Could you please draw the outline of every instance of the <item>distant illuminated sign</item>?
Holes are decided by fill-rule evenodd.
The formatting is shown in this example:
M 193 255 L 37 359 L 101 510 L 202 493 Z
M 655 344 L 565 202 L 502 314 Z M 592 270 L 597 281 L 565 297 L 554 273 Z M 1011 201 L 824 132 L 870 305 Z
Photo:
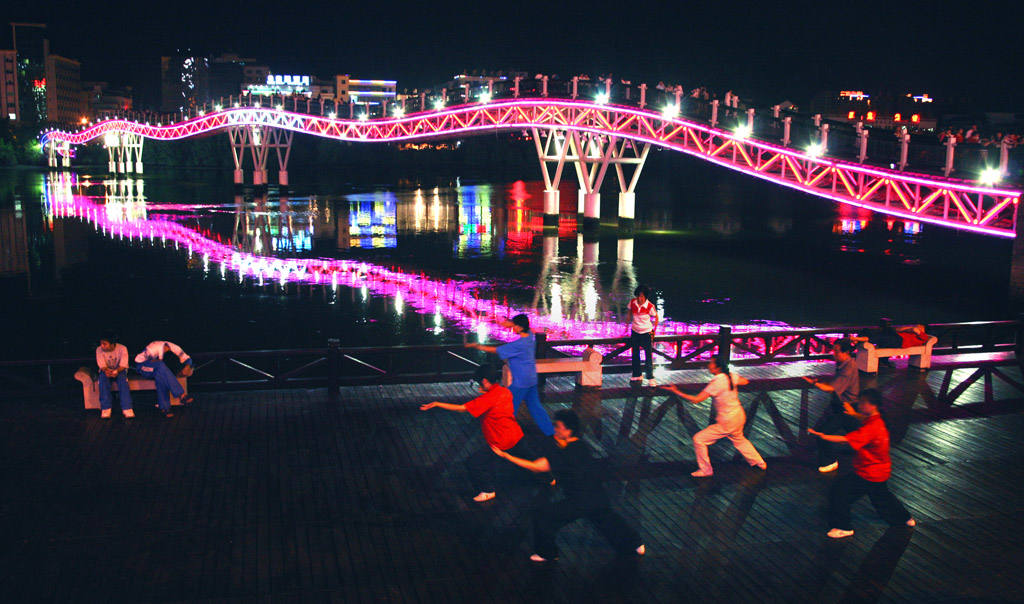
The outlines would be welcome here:
M 902 116 L 901 113 L 896 113 L 894 116 L 894 121 L 898 122 L 901 121 Z
M 37 89 L 45 89 L 46 87 L 46 81 L 44 77 L 43 79 L 41 79 L 33 80 L 33 87 Z
M 911 117 L 911 122 L 914 123 L 919 123 L 920 121 L 920 116 L 917 114 L 913 114 Z
M 875 115 L 876 115 L 874 111 L 868 111 L 866 115 L 866 120 L 869 121 L 874 121 L 875 119 Z
M 852 120 L 855 119 L 856 114 L 855 111 L 849 111 L 848 114 L 848 119 Z
M 310 76 L 284 75 L 278 75 L 272 74 L 267 76 L 266 86 L 294 86 L 292 87 L 306 86 L 310 86 Z
M 862 91 L 840 91 L 839 95 L 841 99 L 842 98 L 853 100 L 864 100 L 870 98 L 870 95 L 866 94 Z

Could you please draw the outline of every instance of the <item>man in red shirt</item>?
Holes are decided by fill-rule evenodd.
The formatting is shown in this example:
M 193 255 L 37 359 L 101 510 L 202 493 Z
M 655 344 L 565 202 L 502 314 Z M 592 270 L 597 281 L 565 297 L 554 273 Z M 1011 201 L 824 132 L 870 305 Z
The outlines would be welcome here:
M 433 402 L 420 406 L 425 411 L 435 407 L 461 413 L 468 413 L 478 419 L 487 445 L 468 457 L 466 465 L 470 480 L 478 494 L 473 499 L 478 502 L 484 502 L 495 498 L 494 480 L 500 460 L 492 451 L 492 446 L 517 457 L 530 457 L 532 452 L 524 441 L 524 433 L 514 418 L 513 394 L 500 384 L 500 375 L 496 369 L 488 365 L 480 365 L 475 374 L 475 379 L 479 383 L 481 395 L 463 405 Z
M 842 477 L 830 488 L 828 517 L 831 528 L 827 535 L 835 539 L 853 535 L 850 513 L 852 504 L 866 494 L 881 517 L 893 526 L 904 524 L 911 527 L 917 524 L 905 507 L 888 489 L 887 482 L 891 473 L 891 464 L 889 450 L 889 434 L 880 414 L 881 396 L 877 390 L 871 389 L 861 392 L 858 399 L 858 409 L 855 413 L 850 403 L 845 404 L 844 412 L 859 419 L 862 423 L 861 427 L 845 435 L 829 435 L 808 428 L 808 433 L 833 443 L 847 443 L 854 449 L 853 472 Z

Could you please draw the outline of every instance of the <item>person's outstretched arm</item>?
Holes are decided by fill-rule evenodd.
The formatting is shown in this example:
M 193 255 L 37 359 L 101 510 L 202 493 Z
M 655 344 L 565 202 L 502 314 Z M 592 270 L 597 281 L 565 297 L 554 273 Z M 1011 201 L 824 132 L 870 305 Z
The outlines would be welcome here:
M 492 451 L 497 455 L 513 463 L 518 466 L 535 473 L 543 473 L 550 472 L 550 465 L 547 459 L 543 457 L 531 461 L 516 457 L 492 445 L 491 446 Z
M 435 401 L 427 404 L 421 405 L 420 410 L 425 411 L 434 408 L 439 408 L 450 411 L 462 413 L 467 411 L 466 406 L 464 405 L 449 404 Z

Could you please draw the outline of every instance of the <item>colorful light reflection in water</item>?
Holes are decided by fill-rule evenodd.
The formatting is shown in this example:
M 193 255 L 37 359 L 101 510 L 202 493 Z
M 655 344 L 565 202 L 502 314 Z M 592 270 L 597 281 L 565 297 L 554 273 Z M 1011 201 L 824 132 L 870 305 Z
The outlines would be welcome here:
M 516 307 L 494 296 L 480 295 L 490 289 L 491 283 L 464 279 L 435 279 L 423 274 L 404 272 L 360 260 L 317 258 L 281 258 L 261 254 L 261 250 L 248 251 L 244 246 L 215 240 L 203 233 L 167 219 L 150 217 L 142 191 L 131 191 L 110 195 L 102 205 L 76 191 L 77 182 L 74 174 L 60 174 L 50 178 L 44 190 L 44 201 L 47 218 L 76 218 L 84 221 L 111 238 L 147 241 L 185 251 L 191 259 L 200 259 L 204 270 L 236 275 L 238 281 L 250 280 L 257 283 L 302 284 L 336 289 L 344 287 L 392 299 L 397 312 L 409 309 L 445 320 L 482 339 L 508 339 L 512 334 L 495 326 L 494 319 L 526 313 L 534 329 L 546 332 L 551 339 L 613 338 L 628 335 L 628 327 L 620 320 L 581 319 L 564 316 L 556 294 L 549 304 L 533 304 L 536 309 Z M 359 238 L 395 238 L 395 199 L 350 199 L 350 214 L 357 217 L 351 226 L 353 244 Z M 490 222 L 482 217 L 491 213 L 489 191 L 472 199 L 460 198 L 460 239 L 458 252 L 481 245 L 473 236 L 482 234 L 480 227 Z M 659 330 L 662 335 L 704 333 L 714 333 L 718 326 L 712 324 L 694 325 L 663 318 Z M 587 307 L 596 306 L 598 295 L 592 275 L 585 275 L 575 287 Z M 755 325 L 733 325 L 734 332 L 790 327 L 766 322 Z M 582 316 L 593 317 L 599 313 L 591 311 Z M 159 205 L 161 210 L 175 206 Z M 490 241 L 492 234 L 480 241 Z

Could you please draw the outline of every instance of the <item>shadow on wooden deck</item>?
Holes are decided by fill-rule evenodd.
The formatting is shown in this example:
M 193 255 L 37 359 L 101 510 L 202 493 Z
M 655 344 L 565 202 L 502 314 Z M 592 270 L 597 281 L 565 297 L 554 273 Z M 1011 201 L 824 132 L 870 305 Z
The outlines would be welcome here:
M 461 461 L 483 443 L 475 421 L 465 415 L 418 411 L 418 403 L 436 399 L 462 403 L 474 394 L 466 383 L 347 388 L 333 405 L 322 390 L 207 394 L 169 421 L 157 415 L 146 395 L 137 396 L 137 419 L 102 421 L 75 402 L 11 402 L 1 416 L 0 589 L 4 602 L 928 602 L 1024 601 L 1024 579 L 1018 569 L 1024 548 L 1022 375 L 1012 358 L 984 357 L 936 367 L 929 373 L 909 372 L 902 366 L 863 381 L 884 391 L 894 446 L 892 487 L 920 522 L 916 529 L 887 528 L 864 500 L 854 507 L 855 537 L 838 541 L 825 538 L 825 493 L 834 476 L 820 476 L 813 467 L 805 431 L 826 408 L 826 394 L 804 389 L 797 375 L 831 373 L 830 363 L 793 364 L 740 370 L 754 382 L 742 395 L 750 416 L 750 438 L 770 464 L 766 474 L 747 468 L 725 440 L 712 448 L 714 479 L 691 479 L 695 463 L 689 435 L 707 422 L 707 405 L 684 407 L 666 393 L 629 387 L 626 376 L 608 376 L 602 392 L 575 392 L 568 377 L 550 380 L 544 398 L 550 410 L 571 406 L 579 412 L 606 469 L 614 504 L 642 533 L 649 552 L 643 559 L 617 558 L 590 526 L 579 522 L 560 532 L 561 562 L 545 565 L 531 564 L 531 509 L 560 494 L 520 474 L 510 473 L 493 503 L 474 505 Z M 708 376 L 700 371 L 678 371 L 661 376 L 695 392 Z

